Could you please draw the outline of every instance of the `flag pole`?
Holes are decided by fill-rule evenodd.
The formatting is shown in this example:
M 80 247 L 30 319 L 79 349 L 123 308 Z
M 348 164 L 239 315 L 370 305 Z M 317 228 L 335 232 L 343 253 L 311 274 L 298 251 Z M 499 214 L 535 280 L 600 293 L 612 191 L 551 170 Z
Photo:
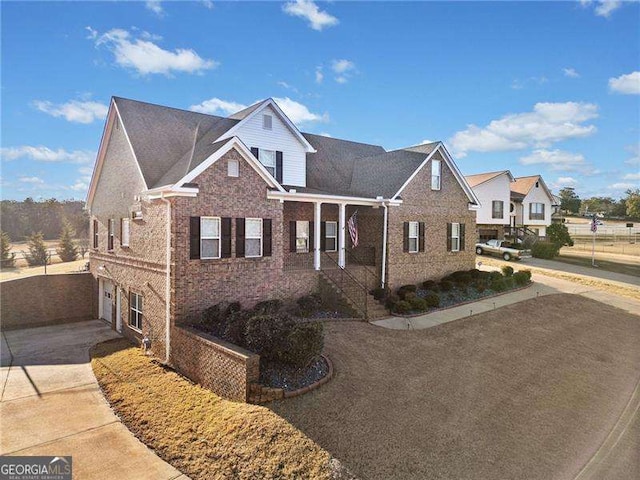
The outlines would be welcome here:
M 592 267 L 595 267 L 595 244 L 596 238 L 597 224 L 596 215 L 594 214 L 591 227 L 592 233 Z

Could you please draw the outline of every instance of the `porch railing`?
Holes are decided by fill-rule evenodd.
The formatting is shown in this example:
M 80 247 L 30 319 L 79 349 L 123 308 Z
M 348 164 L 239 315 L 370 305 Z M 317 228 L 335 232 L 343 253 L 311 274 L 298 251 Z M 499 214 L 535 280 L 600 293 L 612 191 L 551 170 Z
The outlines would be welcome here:
M 353 307 L 360 311 L 364 316 L 364 318 L 368 318 L 368 290 L 365 284 L 361 283 L 355 276 L 346 269 L 340 267 L 336 260 L 325 252 L 323 252 L 322 261 L 323 266 L 321 270 L 325 277 L 339 289 L 345 297 L 349 300 Z

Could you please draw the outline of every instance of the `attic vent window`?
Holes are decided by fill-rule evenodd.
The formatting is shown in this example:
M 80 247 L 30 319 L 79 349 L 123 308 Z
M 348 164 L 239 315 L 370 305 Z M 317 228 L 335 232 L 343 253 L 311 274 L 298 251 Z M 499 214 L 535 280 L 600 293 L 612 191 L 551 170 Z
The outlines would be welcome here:
M 539 182 L 536 182 L 535 185 L 536 188 L 539 188 Z
M 263 129 L 268 130 L 272 130 L 272 116 L 270 115 L 265 114 L 264 116 L 263 114 Z
M 239 175 L 239 164 L 238 160 L 232 159 L 228 161 L 228 176 L 231 177 L 238 177 Z

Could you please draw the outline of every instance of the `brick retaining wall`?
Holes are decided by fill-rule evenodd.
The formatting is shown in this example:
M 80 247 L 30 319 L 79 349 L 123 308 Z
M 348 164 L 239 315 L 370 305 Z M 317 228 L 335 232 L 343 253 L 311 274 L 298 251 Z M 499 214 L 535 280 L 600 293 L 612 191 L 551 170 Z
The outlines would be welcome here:
M 227 399 L 246 403 L 249 397 L 249 384 L 259 382 L 259 356 L 232 344 L 187 327 L 174 327 L 172 331 L 171 348 L 171 363 L 176 370 L 200 385 Z
M 95 294 L 95 279 L 88 271 L 87 273 L 78 273 L 43 275 L 7 280 L 0 283 L 0 316 L 3 329 L 13 329 L 24 328 L 87 320 L 95 318 L 94 312 Z

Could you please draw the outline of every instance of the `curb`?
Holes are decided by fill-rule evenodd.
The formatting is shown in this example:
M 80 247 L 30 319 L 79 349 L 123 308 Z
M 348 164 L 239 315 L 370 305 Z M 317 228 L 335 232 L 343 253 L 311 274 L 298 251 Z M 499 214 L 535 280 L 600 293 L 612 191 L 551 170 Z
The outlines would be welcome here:
M 332 378 L 334 373 L 332 361 L 328 357 L 323 354 L 320 355 L 325 361 L 327 363 L 328 369 L 327 375 L 308 386 L 296 390 L 290 391 L 284 391 L 284 399 L 296 397 L 316 389 L 328 382 Z

